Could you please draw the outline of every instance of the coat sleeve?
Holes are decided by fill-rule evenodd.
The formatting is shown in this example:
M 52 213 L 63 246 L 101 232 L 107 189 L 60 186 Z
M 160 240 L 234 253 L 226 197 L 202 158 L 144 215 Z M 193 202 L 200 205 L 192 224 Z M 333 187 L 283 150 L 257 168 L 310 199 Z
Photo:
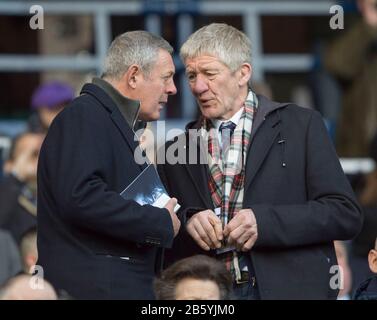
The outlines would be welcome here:
M 318 244 L 335 240 L 346 240 L 355 237 L 361 229 L 362 221 L 362 213 L 349 183 L 341 167 L 337 156 L 321 117 L 318 113 L 313 113 L 309 122 L 306 137 L 306 180 L 307 202 L 302 204 L 282 205 L 257 204 L 250 206 L 256 217 L 258 228 L 258 237 L 255 247 L 288 247 Z
M 125 200 L 107 184 L 109 172 L 103 169 L 112 165 L 111 157 L 115 157 L 114 148 L 108 147 L 112 142 L 107 133 L 111 128 L 103 124 L 106 119 L 100 118 L 108 116 L 104 114 L 93 116 L 96 106 L 89 106 L 87 112 L 73 106 L 71 110 L 63 115 L 53 124 L 42 148 L 39 166 L 39 182 L 49 181 L 48 185 L 41 189 L 38 201 L 43 200 L 43 192 L 47 192 L 45 188 L 50 188 L 58 210 L 57 214 L 67 223 L 113 238 L 144 244 L 152 244 L 167 247 L 172 246 L 173 236 L 173 227 L 169 212 L 165 208 L 160 209 L 149 205 L 142 206 L 135 202 Z M 132 175 L 133 155 L 130 148 L 128 163 L 124 164 L 123 170 L 129 170 Z M 112 179 L 116 179 L 117 172 L 112 172 Z M 125 144 L 117 147 L 121 149 L 129 147 Z

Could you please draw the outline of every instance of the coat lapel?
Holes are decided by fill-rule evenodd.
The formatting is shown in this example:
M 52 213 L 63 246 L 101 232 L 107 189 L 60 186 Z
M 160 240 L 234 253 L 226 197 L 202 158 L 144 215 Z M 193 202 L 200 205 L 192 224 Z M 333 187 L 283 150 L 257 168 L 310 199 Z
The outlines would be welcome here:
M 189 174 L 190 177 L 196 189 L 206 208 L 214 208 L 211 195 L 208 186 L 208 180 L 209 174 L 208 169 L 208 165 L 204 163 L 202 164 L 199 163 L 201 157 L 200 154 L 201 150 L 200 146 L 193 142 L 189 142 L 190 137 L 188 137 L 186 147 L 186 164 L 184 165 Z M 197 146 L 197 153 L 198 157 L 196 164 L 189 164 L 189 145 L 193 146 Z M 201 159 L 207 159 L 203 154 Z M 204 146 L 201 147 L 204 148 Z
M 207 170 L 208 166 L 205 164 L 190 165 L 186 164 L 185 166 L 196 189 L 206 208 L 210 208 L 212 209 L 214 208 L 211 196 L 209 191 L 208 184 L 208 174 Z
M 247 155 L 245 175 L 245 186 L 244 190 L 246 191 L 249 187 L 267 155 L 275 140 L 280 131 L 280 120 L 275 111 L 261 123 L 259 127 L 252 131 L 252 134 L 250 144 Z
M 128 125 L 123 117 L 120 113 L 119 111 L 111 113 L 111 118 L 114 123 L 117 127 L 134 154 L 136 149 L 140 148 L 137 140 L 135 140 L 136 135 L 134 133 Z M 144 164 L 139 166 L 143 169 L 148 165 Z M 141 150 L 137 151 L 141 153 Z
M 82 93 L 91 95 L 98 100 L 101 104 L 109 113 L 111 119 L 120 132 L 127 144 L 132 151 L 133 156 L 137 148 L 140 148 L 138 142 L 139 141 L 135 141 L 135 135 L 130 127 L 115 104 L 110 98 L 102 89 L 97 86 L 93 84 L 86 84 L 83 88 L 81 92 Z M 146 163 L 139 166 L 141 170 L 147 167 Z

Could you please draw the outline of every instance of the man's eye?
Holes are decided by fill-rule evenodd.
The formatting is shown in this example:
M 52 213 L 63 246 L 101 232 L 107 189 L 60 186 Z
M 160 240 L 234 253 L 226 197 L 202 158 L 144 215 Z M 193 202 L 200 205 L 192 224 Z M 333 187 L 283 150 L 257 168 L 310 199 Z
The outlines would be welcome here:
M 195 75 L 193 74 L 188 74 L 187 77 L 189 81 L 190 79 L 190 81 L 195 79 Z

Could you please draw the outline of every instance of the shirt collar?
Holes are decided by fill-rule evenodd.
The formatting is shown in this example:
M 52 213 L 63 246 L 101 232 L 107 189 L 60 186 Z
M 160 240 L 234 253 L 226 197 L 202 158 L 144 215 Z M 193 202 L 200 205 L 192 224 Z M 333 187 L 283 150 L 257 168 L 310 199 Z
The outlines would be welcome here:
M 232 122 L 237 126 L 240 119 L 242 115 L 242 113 L 244 109 L 242 106 L 231 118 L 227 120 L 223 120 L 213 119 L 212 122 L 216 130 L 218 131 L 222 123 L 231 121 Z

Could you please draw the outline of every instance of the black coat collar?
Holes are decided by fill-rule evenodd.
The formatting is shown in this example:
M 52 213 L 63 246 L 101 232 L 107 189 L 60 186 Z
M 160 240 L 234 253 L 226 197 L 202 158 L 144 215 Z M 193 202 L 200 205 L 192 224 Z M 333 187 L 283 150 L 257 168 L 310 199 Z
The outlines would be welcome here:
M 120 111 L 115 103 L 107 93 L 103 89 L 96 85 L 91 83 L 86 83 L 81 91 L 81 94 L 88 94 L 95 98 L 109 113 L 111 119 L 119 130 L 126 141 L 132 150 L 133 154 L 135 154 L 135 150 L 140 147 L 136 138 L 135 140 L 135 134 Z M 140 165 L 140 168 L 143 169 L 148 165 L 147 164 Z
M 140 102 L 135 100 L 130 99 L 124 96 L 108 82 L 105 80 L 96 77 L 92 79 L 92 83 L 100 87 L 111 99 L 116 105 L 119 110 L 124 117 L 130 127 L 133 129 L 137 120 L 138 115 L 140 107 Z

